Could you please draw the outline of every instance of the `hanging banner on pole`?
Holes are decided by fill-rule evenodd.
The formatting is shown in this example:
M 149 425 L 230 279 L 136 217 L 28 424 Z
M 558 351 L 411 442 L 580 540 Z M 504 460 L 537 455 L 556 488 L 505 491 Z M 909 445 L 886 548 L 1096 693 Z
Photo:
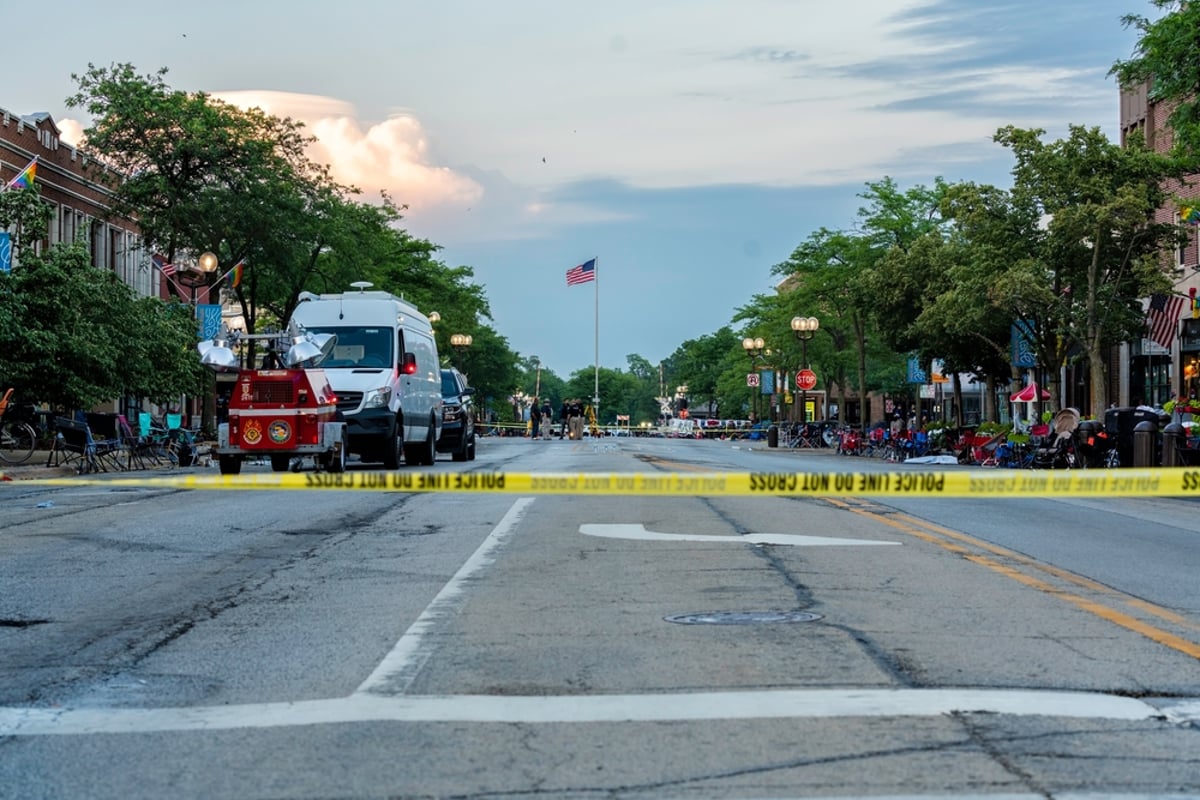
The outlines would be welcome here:
M 11 272 L 12 246 L 11 233 L 7 231 L 0 231 L 0 272 L 6 273 Z
M 213 339 L 220 333 L 221 318 L 221 306 L 217 304 L 201 304 L 196 306 L 196 316 L 200 321 L 198 336 L 202 340 Z

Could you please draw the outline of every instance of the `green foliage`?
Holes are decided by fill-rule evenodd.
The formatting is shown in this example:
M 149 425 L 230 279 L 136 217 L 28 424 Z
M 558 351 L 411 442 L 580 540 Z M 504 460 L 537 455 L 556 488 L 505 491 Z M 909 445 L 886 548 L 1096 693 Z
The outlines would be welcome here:
M 1200 30 L 1200 4 L 1183 0 L 1150 0 L 1151 4 L 1166 13 L 1153 21 L 1142 15 L 1130 14 L 1123 17 L 1124 26 L 1138 29 L 1140 36 L 1132 58 L 1115 62 L 1108 74 L 1115 75 L 1121 87 L 1133 88 L 1151 81 L 1150 98 L 1158 103 L 1176 104 L 1168 119 L 1177 152 L 1195 164 L 1200 162 L 1200 44 L 1197 37 Z
M 740 340 L 727 325 L 714 332 L 682 343 L 668 359 L 665 377 L 668 392 L 673 392 L 677 386 L 685 385 L 692 410 L 701 409 L 713 416 L 740 417 L 745 397 L 745 369 L 748 363 L 740 345 Z M 735 364 L 741 368 L 741 392 L 731 392 L 728 379 Z M 653 413 L 657 417 L 657 403 Z
M 175 262 L 177 253 L 214 252 L 224 270 L 244 261 L 243 283 L 232 293 L 251 334 L 263 325 L 278 326 L 291 317 L 301 292 L 333 293 L 349 291 L 352 282 L 364 280 L 406 299 L 424 311 L 438 311 L 444 320 L 437 328 L 439 348 L 446 362 L 461 361 L 481 398 L 507 396 L 515 387 L 517 356 L 487 323 L 491 313 L 482 288 L 472 283 L 473 272 L 468 266 L 451 268 L 435 258 L 439 247 L 400 230 L 401 211 L 386 194 L 375 204 L 355 201 L 358 190 L 332 182 L 326 167 L 310 162 L 305 151 L 311 140 L 298 121 L 271 116 L 258 109 L 242 110 L 205 95 L 174 90 L 165 81 L 165 68 L 152 75 L 139 75 L 129 63 L 103 68 L 91 65 L 83 75 L 74 75 L 80 90 L 68 103 L 85 109 L 95 121 L 85 132 L 89 146 L 123 177 L 112 182 L 116 211 L 138 218 L 148 247 Z M 452 332 L 472 335 L 472 351 L 460 357 L 451 352 L 448 339 Z M 111 179 L 115 173 L 97 170 L 96 179 Z
M 155 299 L 139 299 L 109 271 L 94 268 L 83 245 L 54 246 L 42 257 L 27 252 L 19 268 L 0 278 L 0 319 L 8 321 L 0 326 L 0 374 L 26 401 L 44 403 L 63 410 L 85 409 L 126 394 L 143 394 L 160 400 L 197 390 L 203 374 L 194 350 L 196 325 L 188 309 L 165 307 Z
M 975 431 L 976 435 L 993 437 L 1002 433 L 1008 433 L 1012 431 L 1012 424 L 1004 424 L 992 421 L 983 421 L 976 427 Z

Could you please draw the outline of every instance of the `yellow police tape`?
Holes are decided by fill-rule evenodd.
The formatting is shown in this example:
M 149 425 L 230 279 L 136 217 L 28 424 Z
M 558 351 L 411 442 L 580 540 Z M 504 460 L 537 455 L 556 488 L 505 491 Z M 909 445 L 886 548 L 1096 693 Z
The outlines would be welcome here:
M 129 487 L 222 490 L 268 489 L 355 490 L 427 493 L 496 493 L 550 495 L 673 495 L 782 496 L 1027 497 L 1200 496 L 1200 469 L 1180 468 L 1051 471 L 1016 470 L 839 472 L 661 473 L 517 473 L 386 471 L 275 473 L 234 476 L 198 475 L 87 478 L 75 477 L 22 481 L 21 486 L 94 484 L 110 487 Z

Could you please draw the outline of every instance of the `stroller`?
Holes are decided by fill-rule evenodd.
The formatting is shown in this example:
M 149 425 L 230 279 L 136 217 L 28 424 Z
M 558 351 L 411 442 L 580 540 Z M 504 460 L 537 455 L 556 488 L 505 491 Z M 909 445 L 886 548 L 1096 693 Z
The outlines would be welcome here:
M 1036 469 L 1071 469 L 1080 467 L 1082 463 L 1078 454 L 1074 435 L 1080 421 L 1080 412 L 1072 407 L 1060 411 L 1053 416 L 1048 434 L 1034 452 L 1032 466 Z

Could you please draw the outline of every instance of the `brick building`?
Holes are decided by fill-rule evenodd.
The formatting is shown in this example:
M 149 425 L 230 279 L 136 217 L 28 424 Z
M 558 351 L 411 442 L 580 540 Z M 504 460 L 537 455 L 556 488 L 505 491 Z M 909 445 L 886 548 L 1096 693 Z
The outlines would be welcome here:
M 161 296 L 161 277 L 152 266 L 136 222 L 110 214 L 110 192 L 94 176 L 95 163 L 86 152 L 61 141 L 61 132 L 48 113 L 42 112 L 21 116 L 0 108 L 0 185 L 6 185 L 36 157 L 36 184 L 43 200 L 51 204 L 54 212 L 44 238 L 31 244 L 39 252 L 59 242 L 86 241 L 95 267 L 112 270 L 140 296 Z M 18 256 L 14 256 L 13 268 L 19 268 Z M 101 176 L 108 170 L 101 164 Z
M 1200 319 L 1195 319 L 1184 302 L 1178 333 L 1171 348 L 1166 349 L 1146 338 L 1128 344 L 1121 363 L 1123 405 L 1142 402 L 1158 405 L 1179 394 L 1200 396 Z M 1200 175 L 1193 175 L 1183 182 L 1172 181 L 1164 188 L 1175 198 L 1155 213 L 1155 222 L 1179 224 L 1191 233 L 1187 242 L 1170 253 L 1163 253 L 1163 266 L 1178 269 L 1180 276 L 1174 288 L 1181 296 L 1200 290 L 1200 228 L 1185 224 L 1180 215 L 1180 208 L 1193 200 L 1200 206 Z M 1170 105 L 1153 102 L 1149 97 L 1149 84 L 1120 93 L 1120 125 L 1121 145 L 1125 146 L 1131 134 L 1141 133 L 1150 148 L 1157 153 L 1168 153 L 1174 143 L 1167 119 L 1173 109 Z

